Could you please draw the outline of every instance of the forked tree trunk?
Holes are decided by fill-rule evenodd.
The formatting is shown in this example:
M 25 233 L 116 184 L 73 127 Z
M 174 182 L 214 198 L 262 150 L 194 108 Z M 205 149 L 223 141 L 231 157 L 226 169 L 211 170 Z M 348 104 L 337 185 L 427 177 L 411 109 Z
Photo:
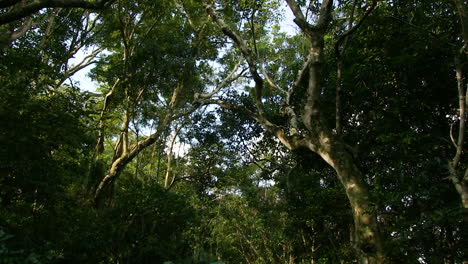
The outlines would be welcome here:
M 294 0 L 286 0 L 295 16 L 295 22 L 301 29 L 310 41 L 310 50 L 308 58 L 298 75 L 296 80 L 287 93 L 286 106 L 290 121 L 289 133 L 284 128 L 269 121 L 263 108 L 262 97 L 263 79 L 258 72 L 257 65 L 251 50 L 247 45 L 245 40 L 223 20 L 210 4 L 204 3 L 207 12 L 220 27 L 224 34 L 233 40 L 246 60 L 249 66 L 249 70 L 255 83 L 255 102 L 257 109 L 256 113 L 240 106 L 236 106 L 220 101 L 213 102 L 227 109 L 241 109 L 260 123 L 273 134 L 288 148 L 292 150 L 305 147 L 320 155 L 335 171 L 344 188 L 352 210 L 355 228 L 353 241 L 360 264 L 381 264 L 385 262 L 385 256 L 383 250 L 381 237 L 378 231 L 378 224 L 374 209 L 369 200 L 368 190 L 362 174 L 356 165 L 351 154 L 347 151 L 344 143 L 328 129 L 323 117 L 324 113 L 320 105 L 321 90 L 325 79 L 322 74 L 324 62 L 324 36 L 327 28 L 331 21 L 333 0 L 323 0 L 316 25 L 309 24 L 304 16 L 300 7 Z M 290 99 L 296 91 L 297 86 L 307 75 L 308 68 L 308 84 L 306 94 L 306 102 L 302 105 L 291 105 Z M 306 130 L 297 127 L 299 115 Z M 294 108 L 300 112 L 299 114 L 295 112 Z M 301 135 L 296 132 L 302 130 Z
M 309 133 L 308 139 L 310 140 L 309 149 L 320 155 L 336 172 L 338 177 L 344 188 L 352 210 L 354 223 L 354 236 L 352 242 L 357 254 L 360 264 L 379 264 L 385 261 L 381 237 L 378 231 L 378 224 L 374 208 L 369 200 L 369 195 L 367 185 L 361 172 L 356 165 L 353 157 L 347 149 L 345 143 L 327 127 L 320 103 L 320 91 L 323 86 L 324 78 L 322 74 L 324 61 L 324 35 L 319 32 L 314 32 L 310 37 L 310 55 L 312 62 L 309 67 L 309 78 L 307 92 L 307 100 L 302 112 L 303 122 Z

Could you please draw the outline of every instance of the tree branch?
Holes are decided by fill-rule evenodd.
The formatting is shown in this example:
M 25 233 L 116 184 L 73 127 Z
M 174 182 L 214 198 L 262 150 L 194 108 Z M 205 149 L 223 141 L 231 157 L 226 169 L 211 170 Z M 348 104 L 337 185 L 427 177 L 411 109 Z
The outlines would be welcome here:
M 265 69 L 262 66 L 261 71 L 262 69 L 262 74 L 264 75 L 267 82 L 271 87 L 276 89 L 282 93 L 285 94 L 287 94 L 287 91 L 286 91 L 274 83 L 274 82 L 270 77 Z
M 324 32 L 330 23 L 332 17 L 331 13 L 333 5 L 333 0 L 323 0 L 320 10 L 320 15 L 318 21 L 316 25 L 317 30 Z
M 468 209 L 468 170 L 467 168 L 461 182 L 459 179 L 457 168 L 460 162 L 461 156 L 463 152 L 464 137 L 465 131 L 465 119 L 466 117 L 465 112 L 468 98 L 467 97 L 468 90 L 464 92 L 463 73 L 461 61 L 461 58 L 457 56 L 455 64 L 456 64 L 456 75 L 458 91 L 459 105 L 459 127 L 458 138 L 456 144 L 452 135 L 452 123 L 450 134 L 452 141 L 456 146 L 456 152 L 452 160 L 448 164 L 450 175 L 449 177 L 454 185 L 461 198 L 464 207 Z
M 320 10 L 320 14 L 317 23 L 314 25 L 310 24 L 304 16 L 299 6 L 295 0 L 285 0 L 289 6 L 295 17 L 294 21 L 301 29 L 304 33 L 310 37 L 312 37 L 313 33 L 318 32 L 323 33 L 328 26 L 331 19 L 331 11 L 333 4 L 333 0 L 323 0 Z
M 182 89 L 183 85 L 179 83 L 175 88 L 172 95 L 168 110 L 158 125 L 155 132 L 146 138 L 137 142 L 130 147 L 128 151 L 122 151 L 119 156 L 114 156 L 114 159 L 108 172 L 104 178 L 101 181 L 96 189 L 95 193 L 94 202 L 96 207 L 100 206 L 104 192 L 108 189 L 119 176 L 128 163 L 132 161 L 140 152 L 157 141 L 170 123 L 174 120 L 174 108 L 176 107 L 176 103 L 179 101 L 178 98 Z
M 95 10 L 99 10 L 104 8 L 115 0 L 49 0 L 32 0 L 19 6 L 15 6 L 9 11 L 0 15 L 0 26 L 20 19 L 31 15 L 39 11 L 44 8 L 54 8 L 58 7 L 67 8 L 81 8 Z M 4 0 L 0 2 L 0 8 L 4 8 L 9 7 L 21 2 L 16 0 Z
M 311 34 L 314 29 L 314 27 L 309 23 L 308 23 L 301 10 L 295 0 L 286 0 L 286 1 L 289 6 L 295 17 L 294 21 L 304 33 L 309 34 L 307 35 Z
M 104 116 L 107 111 L 108 111 L 114 91 L 115 91 L 117 86 L 120 82 L 120 78 L 117 78 L 113 85 L 106 94 L 104 99 L 104 103 L 101 111 L 98 126 L 98 138 L 95 149 L 95 158 L 97 158 L 104 150 Z
M 309 53 L 309 55 L 301 68 L 298 72 L 295 81 L 291 87 L 288 91 L 286 101 L 286 105 L 290 105 L 291 103 L 291 99 L 294 92 L 297 88 L 299 86 L 312 62 L 312 57 Z
M 344 33 L 342 34 L 335 44 L 335 54 L 338 59 L 342 55 L 339 49 L 342 43 L 361 26 L 366 19 L 375 8 L 377 4 L 377 0 L 372 0 L 371 4 L 367 9 L 365 13 L 361 19 L 356 25 L 349 29 Z M 350 17 L 353 17 L 353 13 L 352 16 Z
M 353 28 L 354 17 L 356 6 L 358 0 L 354 0 L 352 6 L 351 13 L 349 19 L 347 32 L 341 36 L 339 40 L 335 44 L 335 54 L 337 61 L 337 68 L 336 72 L 337 76 L 336 78 L 335 101 L 335 127 L 336 135 L 340 135 L 342 130 L 341 117 L 341 100 L 342 78 L 343 63 L 342 54 L 346 50 L 347 43 L 349 38 L 348 37 L 351 33 L 354 28 L 354 31 L 358 28 L 354 27 Z M 343 44 L 342 51 L 339 50 L 339 46 L 341 45 L 340 40 L 342 40 Z M 366 16 L 365 14 L 364 17 L 360 22 L 361 23 Z
M 286 0 L 295 17 L 294 21 L 307 36 L 311 44 L 309 54 L 310 64 L 306 63 L 299 73 L 297 83 L 298 85 L 303 74 L 308 68 L 309 78 L 307 92 L 307 100 L 303 110 L 302 118 L 304 124 L 309 131 L 312 131 L 314 126 L 313 121 L 320 121 L 319 108 L 318 104 L 320 95 L 320 91 L 323 80 L 322 75 L 322 70 L 324 61 L 323 57 L 324 41 L 324 36 L 332 18 L 331 14 L 333 6 L 333 0 L 323 0 L 320 8 L 319 17 L 317 22 L 314 26 L 307 22 L 300 8 L 295 0 Z M 288 112 L 293 113 L 292 108 Z M 290 89 L 291 95 L 294 90 Z
M 185 122 L 182 122 L 182 123 L 179 127 L 175 129 L 174 134 L 170 142 L 168 151 L 167 156 L 167 166 L 164 184 L 164 188 L 169 188 L 173 183 L 176 177 L 177 176 L 174 176 L 171 182 L 171 184 L 169 184 L 169 178 L 170 178 L 172 174 L 172 170 L 173 148 L 178 135 L 185 124 Z
M 254 60 L 251 49 L 247 45 L 246 41 L 237 33 L 229 26 L 225 22 L 214 9 L 211 5 L 204 2 L 203 4 L 207 12 L 219 26 L 224 34 L 233 40 L 236 44 L 249 65 L 249 70 L 254 80 L 255 84 L 255 102 L 260 115 L 264 115 L 264 109 L 262 101 L 263 79 L 258 72 L 258 69 Z
M 99 48 L 94 51 L 85 57 L 79 63 L 68 70 L 64 73 L 65 76 L 56 84 L 55 88 L 57 88 L 65 82 L 65 80 L 69 78 L 84 68 L 97 62 L 93 60 L 103 49 L 104 48 Z
M 276 136 L 288 149 L 293 150 L 298 148 L 302 146 L 305 146 L 302 140 L 303 138 L 297 135 L 289 135 L 285 133 L 284 129 L 272 123 L 267 119 L 260 115 L 246 108 L 246 107 L 234 104 L 221 100 L 208 99 L 210 100 L 201 100 L 198 102 L 202 105 L 206 105 L 215 104 L 225 109 L 229 110 L 233 110 L 245 113 L 251 118 L 255 120 L 261 124 L 265 129 Z
M 21 26 L 11 34 L 10 39 L 10 41 L 12 41 L 16 40 L 21 37 L 31 28 L 32 24 L 32 20 L 33 20 L 31 16 L 27 17 Z
M 227 86 L 230 83 L 240 77 L 241 74 L 236 76 L 237 77 L 233 77 L 235 73 L 239 67 L 242 62 L 243 61 L 239 60 L 234 67 L 227 77 L 222 80 L 213 91 L 207 94 L 196 94 L 195 96 L 196 100 L 197 98 L 208 99 L 210 98 L 218 92 L 223 88 Z
M 452 161 L 452 167 L 456 168 L 460 160 L 461 155 L 463 150 L 464 137 L 465 131 L 465 107 L 466 109 L 465 101 L 466 99 L 464 90 L 463 77 L 462 67 L 461 62 L 456 62 L 456 76 L 458 89 L 459 105 L 459 128 L 456 153 Z

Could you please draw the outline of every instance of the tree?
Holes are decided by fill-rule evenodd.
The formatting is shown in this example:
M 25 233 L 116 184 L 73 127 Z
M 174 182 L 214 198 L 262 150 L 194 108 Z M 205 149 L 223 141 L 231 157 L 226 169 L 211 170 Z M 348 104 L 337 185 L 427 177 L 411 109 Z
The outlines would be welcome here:
M 22 37 L 14 41 L 10 47 L 0 51 L 1 60 L 0 65 L 0 116 L 2 124 L 0 130 L 0 142 L 3 146 L 0 155 L 2 161 L 0 165 L 0 204 L 1 210 L 0 227 L 12 236 L 5 242 L 10 251 L 17 252 L 18 258 L 10 263 L 31 263 L 41 261 L 45 262 L 58 257 L 53 251 L 60 248 L 58 239 L 67 229 L 66 207 L 70 206 L 73 194 L 87 169 L 86 165 L 93 141 L 89 128 L 89 110 L 86 106 L 86 95 L 65 81 L 70 75 L 67 61 L 79 47 L 87 46 L 90 40 L 82 36 L 83 21 L 89 18 L 79 10 L 65 12 L 52 11 L 41 14 L 42 20 Z M 2 252 L 0 258 L 8 263 L 8 256 Z M 48 20 L 54 14 L 54 21 Z M 69 38 L 76 40 L 68 42 Z
M 457 168 L 461 165 L 460 160 L 463 153 L 464 139 L 466 133 L 465 130 L 465 124 L 466 108 L 468 104 L 468 100 L 466 95 L 468 91 L 464 84 L 464 74 L 466 66 L 466 62 L 468 51 L 467 45 L 468 39 L 468 21 L 465 4 L 462 1 L 456 0 L 454 2 L 460 21 L 464 44 L 460 49 L 460 54 L 455 54 L 455 66 L 457 85 L 459 105 L 459 113 L 454 117 L 458 117 L 459 123 L 459 129 L 456 141 L 453 137 L 451 129 L 451 139 L 456 148 L 455 154 L 451 161 L 448 162 L 448 166 L 450 173 L 450 178 L 461 198 L 464 207 L 468 209 L 468 167 L 460 178 Z
M 378 229 L 378 225 L 374 209 L 369 197 L 368 188 L 347 144 L 330 129 L 325 119 L 325 113 L 321 104 L 323 86 L 326 79 L 324 75 L 325 53 L 325 37 L 329 29 L 332 19 L 333 1 L 323 1 L 315 18 L 317 23 L 311 24 L 304 15 L 299 4 L 295 1 L 286 1 L 295 16 L 294 21 L 305 35 L 308 41 L 309 48 L 307 58 L 299 71 L 295 80 L 288 89 L 281 89 L 287 93 L 280 94 L 282 101 L 282 110 L 287 116 L 288 122 L 280 125 L 271 121 L 267 114 L 263 101 L 263 93 L 266 77 L 261 75 L 259 63 L 261 59 L 253 51 L 257 48 L 248 44 L 255 43 L 255 33 L 253 29 L 250 33 L 254 40 L 248 42 L 226 22 L 215 9 L 215 5 L 205 2 L 204 6 L 207 12 L 227 37 L 233 41 L 248 64 L 251 77 L 255 84 L 253 95 L 256 109 L 253 111 L 242 106 L 233 105 L 226 102 L 200 101 L 205 104 L 215 103 L 225 108 L 238 109 L 248 113 L 250 117 L 262 124 L 264 128 L 274 135 L 290 150 L 305 148 L 320 155 L 336 172 L 345 190 L 352 209 L 355 227 L 353 240 L 362 263 L 383 263 L 385 258 L 382 239 Z M 254 6 L 248 10 L 254 17 L 258 7 Z M 306 99 L 296 101 L 292 97 Z M 261 3 L 257 3 L 261 8 Z
M 95 73 L 103 81 L 107 82 L 109 89 L 106 94 L 101 112 L 95 158 L 99 160 L 104 148 L 106 118 L 111 110 L 120 116 L 121 122 L 119 139 L 115 143 L 114 152 L 109 169 L 97 185 L 94 199 L 97 205 L 101 202 L 103 194 L 109 191 L 114 182 L 126 166 L 130 162 L 143 150 L 161 139 L 169 128 L 172 122 L 193 112 L 197 108 L 186 104 L 192 94 L 198 90 L 200 85 L 198 69 L 194 65 L 200 54 L 197 50 L 197 39 L 190 36 L 193 30 L 174 1 L 169 1 L 164 5 L 171 5 L 173 9 L 167 6 L 163 9 L 159 4 L 151 3 L 138 4 L 131 2 L 120 1 L 106 15 L 105 30 L 108 35 L 103 37 L 102 45 L 112 52 L 99 63 Z M 138 123 L 155 125 L 154 131 L 150 136 L 140 137 Z M 106 66 L 109 61 L 113 62 L 111 67 Z M 132 136 L 136 137 L 136 142 L 131 142 Z M 117 62 L 120 58 L 124 58 L 121 63 Z
M 2 25 L 2 45 L 0 49 L 0 145 L 0 259 L 12 262 L 127 263 L 171 262 L 178 263 L 266 263 L 462 263 L 464 259 L 464 201 L 465 147 L 465 86 L 463 78 L 466 70 L 465 11 L 462 1 L 392 1 L 324 0 L 320 1 L 222 0 L 201 3 L 187 0 L 143 1 L 33 1 L 45 7 Z M 96 92 L 82 92 L 70 76 L 90 65 L 96 66 L 89 75 L 101 85 Z M 0 18 L 34 3 L 0 0 Z M 299 32 L 283 32 L 281 14 L 290 10 Z M 75 66 L 69 62 L 85 48 L 89 54 Z

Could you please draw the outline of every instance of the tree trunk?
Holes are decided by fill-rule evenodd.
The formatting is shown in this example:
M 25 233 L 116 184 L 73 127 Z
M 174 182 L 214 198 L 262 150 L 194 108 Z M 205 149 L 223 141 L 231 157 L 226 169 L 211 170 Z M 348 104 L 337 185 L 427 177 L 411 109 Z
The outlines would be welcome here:
M 171 120 L 172 114 L 171 110 L 166 116 L 163 121 L 159 124 L 157 129 L 155 133 L 144 139 L 137 142 L 127 151 L 121 153 L 118 157 L 114 158 L 110 168 L 105 177 L 101 181 L 98 186 L 95 192 L 94 203 L 95 207 L 98 208 L 102 205 L 102 201 L 103 201 L 110 188 L 115 181 L 120 175 L 127 165 L 130 162 L 143 150 L 157 141 Z
M 449 167 L 450 177 L 455 187 L 461 198 L 464 209 L 468 209 L 468 167 L 465 171 L 463 176 L 459 177 L 456 168 L 460 160 L 461 155 L 463 151 L 463 147 L 465 128 L 465 109 L 468 105 L 468 88 L 465 88 L 462 63 L 465 62 L 468 55 L 468 26 L 467 7 L 463 0 L 454 0 L 455 5 L 459 16 L 464 44 L 461 51 L 465 54 L 456 57 L 456 74 L 458 86 L 459 109 L 460 123 L 459 127 L 458 142 L 456 143 L 457 153 L 451 162 L 449 162 Z
M 94 200 L 94 205 L 96 208 L 100 208 L 106 196 L 108 196 L 110 190 L 114 182 L 119 176 L 128 163 L 132 160 L 127 155 L 118 158 L 114 161 L 112 163 L 111 167 L 108 172 L 98 185 L 96 189 Z
M 334 167 L 343 186 L 351 206 L 354 222 L 354 242 L 357 253 L 360 259 L 360 263 L 383 263 L 384 256 L 381 238 L 379 232 L 377 219 L 375 213 L 375 208 L 370 204 L 368 190 L 361 173 L 353 162 L 350 154 L 342 155 L 342 151 L 332 151 L 330 154 L 332 160 L 336 161 L 336 167 Z
M 319 154 L 336 172 L 338 177 L 344 188 L 352 210 L 354 225 L 353 245 L 357 253 L 359 259 L 359 263 L 364 264 L 385 263 L 385 260 L 382 243 L 382 239 L 378 229 L 378 224 L 374 207 L 369 200 L 369 194 L 367 185 L 364 181 L 362 174 L 356 165 L 352 156 L 347 150 L 345 144 L 335 137 L 329 132 L 322 130 L 319 135 L 319 147 L 309 148 L 313 151 Z

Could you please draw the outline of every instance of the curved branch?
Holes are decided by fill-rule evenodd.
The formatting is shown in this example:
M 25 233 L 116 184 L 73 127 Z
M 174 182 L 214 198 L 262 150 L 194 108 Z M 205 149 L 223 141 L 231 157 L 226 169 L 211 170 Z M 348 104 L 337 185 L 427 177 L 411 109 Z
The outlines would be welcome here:
M 458 139 L 456 144 L 457 148 L 455 156 L 453 158 L 452 163 L 454 168 L 459 164 L 460 158 L 463 151 L 463 147 L 465 130 L 465 107 L 466 109 L 465 102 L 466 99 L 465 96 L 463 80 L 463 75 L 461 63 L 457 62 L 456 73 L 458 90 L 459 104 L 459 126 Z
M 341 95 L 342 81 L 343 61 L 342 57 L 347 45 L 348 40 L 351 35 L 359 28 L 374 9 L 377 3 L 377 0 L 372 0 L 372 2 L 359 22 L 354 26 L 352 26 L 354 18 L 355 8 L 356 8 L 357 0 L 355 0 L 353 3 L 347 31 L 341 36 L 335 44 L 334 48 L 337 61 L 337 70 L 335 100 L 335 131 L 337 135 L 341 134 L 342 127 L 341 114 Z M 342 47 L 340 51 L 340 46 Z
M 291 87 L 288 91 L 286 101 L 286 105 L 290 105 L 292 96 L 294 92 L 300 84 L 304 77 L 305 77 L 306 73 L 312 62 L 313 57 L 309 54 L 306 61 L 304 63 L 300 70 L 299 70 L 295 81 Z
M 450 178 L 461 198 L 464 208 L 468 208 L 468 169 L 466 170 L 461 182 L 456 169 L 460 162 L 461 157 L 463 153 L 463 149 L 465 129 L 465 120 L 466 116 L 465 113 L 467 102 L 467 96 L 468 90 L 466 91 L 464 90 L 463 73 L 461 59 L 462 58 L 456 57 L 456 75 L 458 91 L 459 107 L 459 125 L 458 138 L 456 144 L 453 137 L 452 132 L 453 124 L 451 125 L 450 136 L 452 141 L 456 147 L 456 152 L 453 158 L 449 163 L 448 166 L 450 174 L 449 178 Z
M 99 10 L 104 8 L 115 0 L 48 0 L 39 0 L 29 1 L 20 6 L 13 6 L 21 2 L 22 1 L 9 0 L 0 1 L 0 8 L 4 8 L 12 6 L 12 10 L 0 15 L 0 26 L 23 18 L 31 15 L 45 8 L 54 8 L 58 7 L 65 8 L 81 8 L 95 10 Z
M 251 49 L 248 47 L 246 41 L 227 24 L 219 15 L 214 9 L 211 4 L 203 3 L 207 13 L 212 17 L 215 22 L 221 29 L 223 33 L 234 41 L 239 49 L 246 60 L 248 64 L 250 72 L 254 80 L 255 84 L 255 102 L 260 115 L 264 115 L 264 110 L 262 102 L 262 93 L 264 80 L 263 79 L 258 72 L 258 69 L 253 57 Z
M 291 0 L 286 0 L 286 1 L 289 6 L 295 17 L 294 21 L 305 33 L 314 31 L 313 30 L 313 26 L 309 23 L 307 21 L 302 11 L 296 2 L 297 1 Z
M 262 67 L 261 69 L 262 71 L 263 76 L 264 74 L 265 79 L 269 85 L 273 88 L 277 89 L 280 92 L 284 94 L 287 94 L 287 91 L 280 87 L 276 84 L 274 82 L 271 78 L 266 70 Z
M 104 103 L 101 111 L 98 126 L 97 128 L 98 132 L 98 138 L 95 149 L 95 153 L 94 156 L 97 157 L 104 151 L 104 116 L 108 110 L 110 106 L 111 100 L 113 96 L 113 94 L 117 86 L 120 82 L 120 78 L 117 78 L 113 85 L 105 95 L 104 99 Z
M 168 110 L 159 122 L 155 132 L 149 136 L 131 145 L 126 151 L 122 151 L 119 155 L 115 155 L 110 168 L 105 177 L 101 180 L 96 189 L 94 199 L 94 203 L 96 207 L 100 207 L 102 201 L 103 195 L 110 187 L 120 175 L 127 165 L 130 162 L 142 151 L 156 142 L 166 130 L 170 123 L 176 119 L 195 111 L 196 107 L 195 107 L 190 111 L 176 115 L 174 113 L 176 105 L 179 101 L 179 97 L 183 88 L 183 84 L 179 84 L 174 88 Z M 108 94 L 111 95 L 112 91 Z
M 453 135 L 453 127 L 455 123 L 452 123 L 450 126 L 450 138 L 452 143 L 456 150 L 458 148 L 457 144 Z
M 237 70 L 242 62 L 242 60 L 239 60 L 234 67 L 227 77 L 222 80 L 213 91 L 207 94 L 196 94 L 195 97 L 198 98 L 209 99 L 223 88 L 227 86 L 230 83 L 237 79 L 242 75 L 243 71 L 241 73 L 234 77 L 234 75 Z
M 90 54 L 83 58 L 83 60 L 79 62 L 79 63 L 68 70 L 64 73 L 64 77 L 55 85 L 55 89 L 56 89 L 60 86 L 69 78 L 75 74 L 79 71 L 87 67 L 92 64 L 96 63 L 98 62 L 93 59 L 104 49 L 102 48 L 98 48 Z
M 18 39 L 25 35 L 26 32 L 30 29 L 33 24 L 32 22 L 33 18 L 30 16 L 28 17 L 26 17 L 26 18 L 22 25 L 16 30 L 12 33 L 10 37 L 10 41 L 13 41 Z
M 230 110 L 235 110 L 246 114 L 253 119 L 259 123 L 268 131 L 276 136 L 288 149 L 293 150 L 306 145 L 303 141 L 304 138 L 296 134 L 288 135 L 283 128 L 270 122 L 270 121 L 261 115 L 254 112 L 243 106 L 238 105 L 234 104 L 221 100 L 209 99 L 211 100 L 202 100 L 197 102 L 202 105 L 206 105 L 215 104 L 225 109 Z
M 289 6 L 295 17 L 294 21 L 301 29 L 304 33 L 310 37 L 316 32 L 318 31 L 323 33 L 330 23 L 331 19 L 331 12 L 333 4 L 333 0 L 324 0 L 321 5 L 320 11 L 320 15 L 315 25 L 310 24 L 304 16 L 299 6 L 295 0 L 285 0 Z
M 183 121 L 181 125 L 177 128 L 175 128 L 174 134 L 169 144 L 169 146 L 167 156 L 167 166 L 164 184 L 164 188 L 167 189 L 174 183 L 176 176 L 175 174 L 172 179 L 170 185 L 169 183 L 169 179 L 173 173 L 172 161 L 173 159 L 173 148 L 176 140 L 181 130 L 185 125 L 186 121 Z

